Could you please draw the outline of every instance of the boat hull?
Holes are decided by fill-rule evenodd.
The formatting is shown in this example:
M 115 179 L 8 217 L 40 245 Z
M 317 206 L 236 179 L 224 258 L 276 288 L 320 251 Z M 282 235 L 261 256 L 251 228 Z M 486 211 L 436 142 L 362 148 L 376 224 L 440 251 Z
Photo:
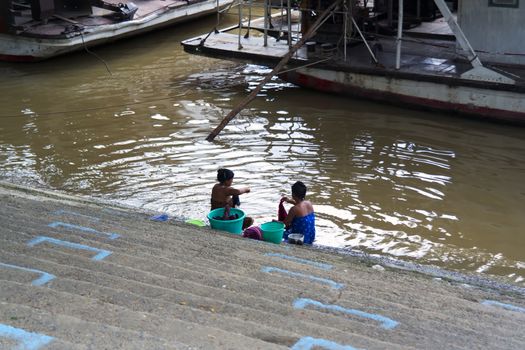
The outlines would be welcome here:
M 43 60 L 75 51 L 81 50 L 85 48 L 108 43 L 180 23 L 217 12 L 217 0 L 206 0 L 201 2 L 171 8 L 137 19 L 113 24 L 99 25 L 85 32 L 82 36 L 77 35 L 70 38 L 56 39 L 49 39 L 10 34 L 0 33 L 0 60 L 15 62 L 31 62 Z M 219 0 L 221 9 L 229 4 L 234 0 Z
M 422 81 L 410 79 L 342 71 L 311 68 L 302 68 L 279 75 L 282 79 L 296 85 L 326 92 L 341 94 L 425 109 L 455 112 L 480 118 L 521 124 L 525 124 L 525 94 L 520 91 L 514 91 L 506 89 L 499 90 L 459 84 L 450 85 L 442 82 Z

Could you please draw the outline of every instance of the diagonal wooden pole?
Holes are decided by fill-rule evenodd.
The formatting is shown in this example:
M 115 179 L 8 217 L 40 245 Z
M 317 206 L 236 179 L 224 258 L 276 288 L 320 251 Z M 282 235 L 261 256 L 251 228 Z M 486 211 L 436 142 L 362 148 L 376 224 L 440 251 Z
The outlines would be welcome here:
M 245 108 L 257 95 L 260 91 L 286 64 L 295 53 L 300 48 L 304 45 L 304 43 L 315 35 L 318 28 L 323 22 L 325 19 L 335 8 L 342 0 L 337 0 L 324 11 L 318 18 L 310 28 L 294 46 L 292 46 L 288 52 L 274 68 L 259 84 L 255 89 L 234 108 L 229 113 L 213 131 L 207 136 L 206 140 L 211 142 L 237 114 Z

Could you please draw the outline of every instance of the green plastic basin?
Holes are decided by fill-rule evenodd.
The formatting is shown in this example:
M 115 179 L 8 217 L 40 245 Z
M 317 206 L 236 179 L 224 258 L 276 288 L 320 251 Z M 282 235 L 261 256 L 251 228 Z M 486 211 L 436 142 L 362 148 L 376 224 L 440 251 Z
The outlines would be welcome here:
M 285 226 L 283 223 L 279 222 L 266 222 L 268 223 L 264 223 L 260 226 L 262 233 L 263 240 L 266 241 L 278 244 L 280 244 L 282 240 Z
M 243 232 L 242 228 L 245 215 L 243 211 L 239 209 L 233 208 L 230 209 L 230 215 L 238 214 L 240 218 L 233 220 L 217 220 L 212 217 L 222 217 L 224 213 L 224 208 L 219 208 L 211 211 L 207 216 L 210 223 L 212 229 L 215 229 L 230 232 L 230 233 L 239 235 Z

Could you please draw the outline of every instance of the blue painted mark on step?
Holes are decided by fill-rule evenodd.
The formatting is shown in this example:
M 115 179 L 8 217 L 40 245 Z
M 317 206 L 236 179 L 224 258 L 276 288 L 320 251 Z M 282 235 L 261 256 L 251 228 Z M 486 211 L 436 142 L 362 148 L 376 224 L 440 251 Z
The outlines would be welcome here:
M 260 271 L 267 273 L 276 272 L 294 277 L 303 278 L 311 280 L 319 283 L 326 284 L 330 286 L 335 289 L 340 289 L 344 287 L 344 284 L 341 284 L 329 279 L 327 279 L 311 275 L 295 272 L 283 269 L 272 267 L 265 266 Z
M 85 218 L 89 220 L 97 222 L 101 220 L 99 218 L 83 214 L 78 213 L 73 211 L 66 210 L 60 209 L 62 210 L 57 210 L 53 212 L 53 214 L 58 215 L 71 215 L 80 217 Z
M 338 305 L 330 304 L 324 304 L 320 302 L 311 299 L 303 298 L 297 298 L 293 304 L 294 308 L 299 309 L 304 309 L 310 305 L 322 309 L 330 310 L 331 311 L 340 312 L 361 317 L 371 319 L 380 322 L 382 327 L 386 329 L 393 329 L 400 323 L 387 317 L 375 314 L 367 313 L 359 310 L 353 309 L 349 309 L 342 307 Z
M 19 344 L 13 350 L 37 350 L 44 346 L 48 345 L 50 343 L 54 340 L 54 337 L 49 336 L 42 334 L 37 333 L 29 332 L 25 330 L 0 323 L 0 337 L 7 338 L 15 341 Z
M 91 258 L 92 260 L 99 261 L 112 254 L 112 252 L 105 250 L 85 245 L 56 239 L 50 237 L 42 236 L 38 236 L 27 243 L 28 246 L 32 247 L 36 245 L 41 243 L 48 242 L 59 246 L 63 246 L 69 248 L 97 252 L 97 254 Z
M 7 268 L 16 269 L 30 272 L 40 274 L 42 275 L 38 278 L 32 281 L 32 285 L 36 286 L 40 286 L 45 284 L 55 278 L 56 278 L 56 276 L 46 272 L 39 270 L 22 267 L 20 266 L 3 263 L 0 263 L 0 266 Z
M 323 348 L 329 350 L 358 350 L 358 349 L 348 345 L 342 345 L 328 340 L 316 338 L 308 337 L 303 337 L 295 344 L 289 349 L 294 350 L 310 350 L 314 348 L 314 347 L 319 348 Z
M 511 311 L 515 311 L 523 313 L 525 313 L 525 308 L 517 306 L 510 304 L 508 304 L 492 300 L 485 300 L 481 302 L 481 304 L 486 305 L 495 306 L 503 308 Z
M 275 257 L 299 263 L 313 266 L 321 269 L 328 270 L 332 269 L 333 266 L 329 264 L 321 263 L 310 260 L 287 255 L 279 253 L 266 253 L 265 256 Z
M 53 228 L 62 227 L 74 230 L 77 230 L 98 235 L 107 236 L 109 239 L 113 240 L 121 236 L 120 235 L 115 233 L 100 232 L 92 228 L 62 222 L 58 221 L 49 224 L 48 225 L 48 226 Z

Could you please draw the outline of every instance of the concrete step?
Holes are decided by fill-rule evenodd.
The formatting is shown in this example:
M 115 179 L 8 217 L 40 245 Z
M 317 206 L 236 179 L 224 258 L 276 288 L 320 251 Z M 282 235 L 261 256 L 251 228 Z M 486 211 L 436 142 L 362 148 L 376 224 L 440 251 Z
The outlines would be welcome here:
M 211 306 L 208 307 L 213 308 L 217 310 L 223 310 L 224 306 L 219 303 L 217 299 L 218 299 L 216 295 L 214 295 L 214 299 L 210 299 L 209 301 Z M 436 317 L 441 317 L 441 315 L 432 313 L 427 311 L 425 316 L 425 313 L 422 314 L 421 317 L 422 318 L 426 317 L 432 319 Z M 89 275 L 89 270 L 80 271 L 80 272 L 73 270 L 69 273 L 73 275 L 77 275 L 81 274 L 85 276 Z M 341 327 L 341 325 L 335 326 L 335 328 L 343 329 L 351 327 L 352 322 L 347 322 L 349 321 L 345 320 L 346 327 Z M 274 309 L 278 310 L 282 311 L 281 312 L 286 310 L 286 308 L 284 308 L 278 303 L 276 303 L 273 307 Z M 462 329 L 463 328 L 459 328 L 460 324 L 456 321 L 453 327 L 451 327 L 451 330 L 457 331 Z M 266 308 L 271 310 L 272 308 L 272 304 L 267 301 L 265 301 L 264 305 L 261 305 L 261 307 L 266 307 Z M 122 282 L 117 281 L 113 280 L 108 281 L 109 285 L 110 284 L 120 285 Z M 127 280 L 124 288 L 127 290 L 132 287 L 129 280 Z M 156 290 L 151 292 L 154 293 L 169 294 L 169 292 L 161 291 Z M 428 328 L 426 329 L 422 329 L 427 333 L 427 337 L 429 336 L 428 332 L 432 333 L 432 328 Z M 381 339 L 385 335 L 378 334 L 374 334 L 374 335 L 377 339 Z M 233 313 L 240 312 L 244 311 L 234 308 L 233 307 L 232 312 Z M 444 322 L 451 323 L 452 319 L 446 318 L 442 320 Z M 58 273 L 56 274 L 62 274 L 67 275 L 67 272 L 63 271 L 63 272 L 52 270 Z M 143 286 L 139 286 L 135 288 L 143 288 L 144 292 L 145 291 L 149 289 Z M 181 301 L 188 303 L 188 299 L 192 302 L 194 303 L 195 301 L 191 301 L 192 298 L 185 298 L 186 301 Z M 250 314 L 256 314 L 255 310 L 250 310 Z M 288 305 L 291 305 L 292 300 L 288 300 Z M 123 266 L 122 268 L 121 266 L 117 271 L 122 271 Z M 91 286 L 85 289 L 91 289 L 92 291 L 93 287 Z M 429 322 L 424 322 L 420 324 L 422 325 L 426 324 Z M 407 310 L 411 312 L 408 313 L 412 313 L 415 311 L 413 310 Z M 463 329 L 464 332 L 465 331 L 470 331 L 467 329 Z M 242 299 L 239 297 L 237 297 L 237 301 L 238 300 Z M 104 280 L 108 279 L 105 276 L 103 280 Z M 88 261 L 87 266 L 91 263 Z M 309 313 L 314 312 L 316 311 L 309 311 Z M 54 254 L 53 250 L 50 254 Z M 179 298 L 174 300 L 176 300 L 176 301 L 181 299 Z M 391 304 L 389 308 L 393 308 Z M 344 303 L 344 300 L 339 301 Z M 410 329 L 411 332 L 413 332 L 413 329 Z M 226 293 L 230 293 L 227 290 Z M 421 320 L 417 320 L 419 324 L 419 322 Z M 30 258 L 29 256 L 25 258 Z M 421 326 L 418 327 L 421 329 Z M 308 327 L 304 328 L 308 329 Z M 409 345 L 407 344 L 405 343 L 405 345 Z M 370 331 L 367 332 L 370 333 Z M 438 334 L 435 335 L 438 336 Z M 67 270 L 67 265 L 66 268 Z M 360 324 L 362 323 L 361 321 Z M 445 330 L 448 331 L 450 330 Z
M 252 308 L 249 302 L 243 301 L 246 297 L 253 299 L 250 295 L 237 294 L 234 300 L 248 306 L 243 306 L 221 301 L 214 295 L 205 298 L 188 293 L 161 288 L 131 281 L 113 278 L 109 276 L 98 276 L 89 270 L 76 269 L 66 266 L 57 266 L 41 260 L 35 262 L 41 267 L 61 277 L 49 283 L 49 287 L 55 290 L 64 291 L 73 295 L 81 293 L 95 299 L 101 300 L 136 311 L 149 312 L 157 309 L 156 314 L 168 317 L 175 315 L 188 321 L 232 331 L 247 330 L 246 336 L 259 337 L 263 334 L 267 337 L 276 338 L 279 334 L 290 339 L 299 338 L 299 334 L 284 330 L 279 325 L 283 324 L 291 314 L 318 313 L 312 310 L 295 311 L 292 306 L 292 299 L 286 307 L 279 303 L 269 301 L 265 303 L 266 310 L 278 310 L 279 314 Z M 355 333 L 354 337 L 359 338 L 357 330 L 372 326 L 377 327 L 376 322 L 333 317 L 333 322 L 321 325 L 313 320 L 297 320 L 296 325 L 301 331 L 313 335 L 321 336 L 331 335 L 333 339 L 339 333 L 339 338 L 353 329 Z M 92 279 L 93 283 L 81 282 L 73 279 L 77 277 L 83 280 Z M 22 258 L 27 262 L 35 261 L 28 256 Z M 376 339 L 381 340 L 380 331 Z M 252 329 L 257 329 L 257 333 L 253 334 Z M 155 297 L 148 297 L 144 295 L 151 295 Z
M 290 279 L 291 283 L 286 284 L 275 282 L 270 274 L 261 272 L 259 266 L 252 270 L 239 268 L 238 273 L 227 273 L 200 265 L 181 267 L 182 261 L 169 261 L 161 259 L 157 262 L 152 255 L 146 258 L 115 252 L 104 260 L 102 264 L 94 264 L 90 257 L 93 253 L 78 256 L 75 250 L 60 247 L 56 248 L 43 243 L 36 247 L 29 247 L 25 244 L 32 237 L 13 232 L 4 241 L 6 245 L 12 244 L 11 250 L 21 254 L 38 257 L 46 257 L 50 260 L 61 264 L 68 265 L 72 264 L 79 267 L 88 268 L 98 271 L 104 271 L 110 274 L 117 269 L 122 269 L 118 273 L 130 279 L 135 279 L 138 272 L 142 277 L 149 280 L 141 280 L 149 284 L 155 284 L 152 280 L 174 279 L 187 282 L 191 281 L 200 286 L 202 281 L 206 281 L 206 285 L 217 289 L 222 288 L 226 280 L 228 290 L 249 294 L 257 293 L 269 300 L 282 299 L 282 295 L 289 295 L 301 292 L 304 283 L 310 284 L 314 292 L 336 296 L 340 293 L 326 285 Z M 74 237 L 63 237 L 59 238 L 90 245 L 90 242 L 79 240 Z M 211 260 L 207 262 L 207 266 L 213 266 L 214 262 Z M 140 265 L 140 269 L 133 268 Z M 76 256 L 80 259 L 71 259 Z
M 244 264 L 243 266 L 259 268 L 265 264 L 271 264 L 278 267 L 314 272 L 315 268 L 310 267 L 283 260 L 265 258 L 261 252 L 260 247 L 256 247 L 252 244 L 243 244 L 245 240 L 239 240 L 234 243 L 241 245 L 240 249 L 232 250 L 231 246 L 226 246 L 226 250 L 222 250 L 223 246 L 215 244 L 210 247 L 207 240 L 185 239 L 172 238 L 172 231 L 167 234 L 154 232 L 155 239 L 136 239 L 129 237 L 118 243 L 127 251 L 139 256 L 144 255 L 148 260 L 152 256 L 165 258 L 178 261 L 177 265 L 194 269 L 198 265 L 211 269 L 217 269 L 219 273 L 226 272 L 238 273 L 238 264 Z M 371 274 L 366 271 L 366 278 L 375 279 L 373 283 L 381 283 L 385 278 L 379 274 Z M 170 228 L 170 224 L 150 222 L 146 221 L 141 224 L 165 228 Z M 178 257 L 189 252 L 197 252 L 189 264 L 188 259 L 182 259 Z M 267 245 L 269 253 L 281 247 L 274 245 Z M 346 279 L 343 273 L 336 276 L 343 281 L 354 282 L 350 279 Z M 213 266 L 209 266 L 211 261 L 204 256 L 213 254 Z M 392 293 L 384 293 L 385 298 L 392 298 Z M 393 296 L 398 300 L 403 298 L 403 294 Z M 301 249 L 296 249 L 294 254 L 300 256 Z M 383 285 L 390 285 L 393 281 L 388 279 Z M 170 246 L 170 250 L 154 248 Z M 130 245 L 128 241 L 133 239 L 137 244 Z M 139 233 L 142 236 L 147 236 L 149 231 Z M 259 254 L 253 254 L 249 249 L 255 249 Z M 434 293 L 431 289 L 425 293 Z M 351 273 L 356 274 L 355 268 Z M 280 248 L 280 252 L 287 251 Z M 230 236 L 225 238 L 230 241 Z M 105 244 L 106 242 L 100 242 L 100 244 Z M 106 243 L 111 245 L 113 242 Z
M 238 275 L 238 266 L 259 268 L 267 264 L 281 268 L 288 268 L 301 271 L 316 272 L 315 268 L 283 260 L 265 258 L 261 252 L 260 246 L 255 248 L 259 254 L 253 254 L 249 249 L 254 249 L 252 244 L 243 244 L 242 240 L 234 243 L 242 245 L 241 249 L 231 250 L 231 243 L 223 250 L 223 245 L 209 245 L 207 240 L 198 239 L 180 239 L 172 237 L 172 231 L 167 234 L 154 232 L 155 239 L 137 239 L 126 236 L 119 244 L 127 253 L 132 252 L 134 256 L 144 256 L 148 260 L 152 256 L 177 261 L 177 266 L 194 269 L 199 265 L 207 269 L 215 269 L 219 273 L 229 272 Z M 145 221 L 141 224 L 148 226 L 160 227 L 169 229 L 170 224 Z M 371 274 L 367 272 L 365 277 L 375 279 L 373 283 L 381 283 L 385 279 L 379 274 Z M 179 259 L 189 252 L 197 253 L 192 257 L 190 264 L 187 259 Z M 275 245 L 267 245 L 269 253 L 281 247 Z M 210 267 L 210 259 L 206 259 L 206 255 L 213 254 L 213 263 Z M 345 282 L 345 274 L 338 274 L 338 278 Z M 384 298 L 392 298 L 392 293 L 384 293 Z M 146 232 L 141 231 L 140 235 L 145 237 L 149 234 L 147 229 Z M 100 242 L 100 244 L 110 244 L 114 249 L 114 242 Z M 401 294 L 393 296 L 398 300 L 404 296 Z M 300 250 L 296 249 L 294 253 L 300 257 Z M 390 284 L 394 281 L 384 281 L 385 286 Z M 157 249 L 170 246 L 170 249 Z M 128 244 L 131 239 L 135 244 Z M 349 284 L 354 281 L 348 279 Z M 430 289 L 427 293 L 434 293 Z M 230 236 L 225 238 L 230 241 Z M 353 274 L 357 273 L 354 268 Z M 281 252 L 286 251 L 280 248 Z M 328 274 L 323 272 L 326 277 Z M 106 245 L 105 249 L 109 249 Z
M 405 349 L 440 348 L 445 343 L 447 349 L 522 349 L 525 342 L 524 335 L 525 314 L 479 304 L 484 299 L 505 300 L 499 293 L 434 280 L 412 272 L 389 271 L 378 272 L 352 258 L 305 248 L 256 242 L 209 230 L 198 230 L 187 225 L 152 222 L 147 215 L 109 211 L 94 205 L 73 205 L 67 201 L 3 195 L 0 204 L 0 262 L 42 269 L 58 277 L 41 287 L 30 286 L 36 274 L 0 269 L 0 300 L 2 307 L 40 312 L 46 321 L 56 315 L 65 328 L 70 318 L 88 324 L 86 329 L 111 328 L 121 335 L 122 343 L 111 343 L 112 348 L 124 348 L 133 337 L 152 337 L 161 343 L 201 348 L 283 348 L 292 346 L 303 336 L 320 338 L 365 349 Z M 91 260 L 93 253 L 85 253 L 46 244 L 28 248 L 27 241 L 39 234 L 113 251 L 111 255 L 100 261 Z M 349 308 L 386 316 L 400 322 L 394 329 L 384 329 L 379 321 L 348 313 Z M 85 231 L 47 225 L 54 220 L 122 235 L 115 240 Z M 299 298 L 313 299 L 321 305 L 294 309 L 293 304 Z M 345 285 L 340 290 L 307 276 L 329 279 Z M 333 269 L 327 270 L 291 257 L 331 264 Z M 86 345 L 72 337 L 56 337 L 65 344 Z M 525 305 L 522 297 L 506 296 L 510 304 Z M 46 328 L 33 327 L 29 319 L 16 324 L 44 332 Z M 260 270 L 264 265 L 280 269 L 269 273 Z M 304 275 L 293 276 L 283 270 Z M 268 253 L 285 254 L 268 257 Z
M 49 349 L 108 349 L 121 348 L 124 344 L 127 349 L 159 348 L 166 349 L 190 349 L 187 345 L 159 338 L 142 331 L 131 331 L 117 326 L 87 321 L 75 316 L 61 314 L 55 310 L 49 312 L 44 305 L 38 308 L 31 307 L 26 304 L 21 304 L 3 301 L 0 305 L 0 322 L 18 328 L 22 328 L 27 331 L 46 335 L 55 338 L 48 346 Z M 41 303 L 45 303 L 45 296 L 38 293 L 30 294 Z M 2 283 L 1 290 L 5 291 L 14 286 L 9 283 Z M 24 294 L 24 288 L 15 288 L 18 293 Z
M 163 252 L 158 250 L 149 255 L 141 252 L 143 246 L 137 246 L 136 253 L 132 257 L 138 256 L 150 261 L 152 257 L 159 257 L 160 262 L 166 262 L 166 264 L 158 264 L 159 269 L 167 266 L 168 269 L 173 269 L 173 265 L 176 261 L 176 268 L 183 268 L 194 271 L 200 268 L 213 271 L 215 266 L 216 268 L 214 273 L 218 276 L 225 276 L 229 271 L 230 275 L 239 275 L 239 269 L 231 269 L 231 266 L 238 266 L 234 264 L 225 265 L 218 263 L 212 259 L 196 258 L 192 257 L 192 263 L 188 263 L 187 259 L 181 258 L 182 254 L 170 254 L 168 258 L 162 258 Z M 287 267 L 295 271 L 306 273 L 314 272 L 315 269 L 299 264 L 289 263 L 284 260 L 267 258 L 261 253 L 252 255 L 252 260 L 256 262 L 247 262 L 244 267 L 253 269 L 248 271 L 251 273 L 265 264 L 283 268 Z M 379 292 L 373 297 L 376 299 L 384 297 L 386 301 L 391 301 L 397 303 L 401 301 L 406 301 L 413 308 L 418 307 L 417 302 L 409 299 L 403 300 L 405 298 L 403 293 L 390 292 L 387 288 L 376 288 Z M 378 284 L 382 283 L 386 286 L 396 282 L 394 279 L 385 279 L 379 273 L 372 274 L 368 271 L 355 271 L 355 269 L 351 272 L 354 274 L 362 272 L 363 276 Z M 336 265 L 334 269 L 334 275 L 339 280 L 343 282 L 347 281 L 349 286 L 354 284 L 352 280 L 345 277 L 345 274 L 337 273 L 341 271 Z M 438 299 L 439 295 L 432 290 L 428 290 L 424 293 L 430 296 L 434 295 L 437 298 L 428 298 L 435 303 L 433 307 L 439 307 L 434 301 Z M 264 281 L 271 285 L 274 278 L 283 278 L 280 276 L 271 276 L 270 281 Z M 102 247 L 106 249 L 114 249 L 114 247 L 104 246 L 102 241 Z M 321 271 L 323 277 L 331 277 L 326 275 L 326 271 Z M 121 254 L 125 259 L 129 258 L 129 254 Z M 421 304 L 422 308 L 429 306 L 426 302 L 425 305 Z M 124 252 L 132 249 L 124 247 Z M 68 239 L 68 235 L 61 238 Z M 382 290 L 387 291 L 379 295 Z
M 188 260 L 180 257 L 184 253 L 176 254 L 172 252 L 166 254 L 161 250 L 155 250 L 149 254 L 143 252 L 147 250 L 144 246 L 126 247 L 118 247 L 125 252 L 130 251 L 134 252 L 132 258 L 143 257 L 147 260 L 139 263 L 128 264 L 127 262 L 120 264 L 127 265 L 146 265 L 151 261 L 153 256 L 160 262 L 165 262 L 165 264 L 156 263 L 154 267 L 157 271 L 165 266 L 169 270 L 174 270 L 174 263 L 177 269 L 185 268 L 185 271 L 195 272 L 200 270 L 204 271 L 208 274 L 210 270 L 217 276 L 227 278 L 227 273 L 230 272 L 230 276 L 239 276 L 239 264 L 235 264 L 235 260 L 230 264 L 222 264 L 210 259 L 193 257 L 190 264 Z M 251 259 L 244 258 L 244 261 L 248 261 L 243 266 L 244 269 L 254 268 L 249 273 L 259 273 L 258 269 L 266 264 L 282 268 L 288 268 L 303 273 L 319 272 L 312 268 L 304 265 L 292 263 L 278 259 L 270 259 L 259 253 L 251 255 Z M 383 296 L 387 300 L 392 299 L 394 303 L 399 303 L 399 299 L 403 299 L 403 294 L 394 295 L 395 301 L 392 297 L 392 293 L 383 293 L 383 295 L 375 295 L 375 300 Z M 274 279 L 282 279 L 282 276 L 263 276 L 261 278 L 265 278 L 264 282 L 267 287 L 272 285 Z M 98 242 L 97 244 L 105 249 L 115 249 L 114 245 L 108 246 L 103 244 L 106 242 Z M 345 276 L 340 274 L 333 273 L 340 280 L 345 280 Z M 325 295 L 334 292 L 326 289 L 320 291 Z M 376 275 L 368 273 L 367 279 L 373 278 Z M 126 259 L 131 257 L 127 254 L 120 255 Z M 332 276 L 326 276 L 326 271 L 321 271 L 324 278 Z M 229 256 L 233 261 L 235 252 Z M 290 293 L 298 292 L 297 289 L 287 292 Z M 385 281 L 385 285 L 395 281 Z M 412 304 L 415 302 L 411 300 L 405 300 Z M 354 281 L 348 280 L 348 286 Z M 68 236 L 62 236 L 63 239 L 68 239 Z M 168 246 L 177 246 L 177 244 L 165 245 Z M 411 305 L 412 308 L 419 307 L 416 305 Z M 247 281 L 251 284 L 254 279 Z M 426 292 L 432 294 L 432 290 Z M 282 291 L 278 291 L 278 294 L 282 294 Z M 423 307 L 429 305 L 420 305 Z M 373 281 L 376 283 L 382 283 L 380 282 Z M 354 275 L 357 272 L 353 271 Z M 55 232 L 52 234 L 56 236 Z M 205 247 L 200 249 L 207 249 Z
M 119 336 L 124 338 L 119 341 L 132 343 L 139 333 L 142 338 L 160 339 L 157 348 L 162 348 L 161 344 L 186 344 L 192 347 L 203 348 L 227 348 L 236 349 L 251 346 L 255 349 L 263 349 L 280 348 L 275 344 L 244 336 L 240 334 L 181 320 L 175 315 L 170 318 L 157 316 L 152 312 L 158 310 L 150 310 L 151 312 L 138 312 L 102 300 L 98 300 L 83 296 L 60 292 L 44 287 L 38 288 L 9 281 L 2 281 L 0 288 L 0 294 L 9 296 L 3 302 L 15 306 L 44 311 L 45 313 L 70 319 L 76 318 L 85 323 L 99 327 L 111 327 L 111 331 L 120 331 Z M 98 328 L 92 329 L 86 329 L 84 334 L 97 332 Z M 45 330 L 41 333 L 53 336 L 50 330 Z M 136 348 L 150 348 L 142 343 Z M 76 327 L 70 327 L 74 335 Z M 87 341 L 82 340 L 81 343 L 90 345 Z M 112 347 L 126 348 L 121 345 Z M 68 339 L 62 335 L 60 339 Z M 291 338 L 292 343 L 297 339 Z M 83 328 L 78 326 L 79 331 Z M 206 337 L 201 336 L 206 333 Z M 94 346 L 98 349 L 102 347 Z

